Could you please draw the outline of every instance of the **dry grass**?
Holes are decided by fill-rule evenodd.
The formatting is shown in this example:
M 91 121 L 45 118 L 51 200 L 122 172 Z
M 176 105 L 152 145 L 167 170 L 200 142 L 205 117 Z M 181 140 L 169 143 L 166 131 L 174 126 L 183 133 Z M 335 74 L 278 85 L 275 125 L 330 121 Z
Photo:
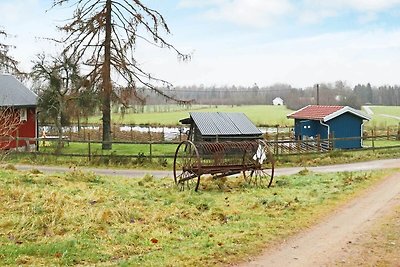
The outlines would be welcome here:
M 247 255 L 259 253 L 266 245 L 303 229 L 363 188 L 378 180 L 382 173 L 322 174 L 305 173 L 288 177 L 280 177 L 272 189 L 248 187 L 241 178 L 231 178 L 219 186 L 210 179 L 204 182 L 200 192 L 179 192 L 172 183 L 172 179 L 154 179 L 150 175 L 140 179 L 132 179 L 112 177 L 101 177 L 94 174 L 73 170 L 67 174 L 46 175 L 37 171 L 18 172 L 9 167 L 0 171 L 0 265 L 91 265 L 198 266 L 223 265 L 238 261 Z

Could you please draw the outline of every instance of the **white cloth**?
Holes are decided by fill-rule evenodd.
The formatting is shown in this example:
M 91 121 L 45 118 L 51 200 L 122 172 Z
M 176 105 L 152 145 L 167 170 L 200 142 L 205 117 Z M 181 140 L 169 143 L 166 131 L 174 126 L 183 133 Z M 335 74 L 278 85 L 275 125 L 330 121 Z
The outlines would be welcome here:
M 257 149 L 256 153 L 253 157 L 254 160 L 260 162 L 258 163 L 263 164 L 264 161 L 267 157 L 263 146 L 261 145 L 259 145 Z

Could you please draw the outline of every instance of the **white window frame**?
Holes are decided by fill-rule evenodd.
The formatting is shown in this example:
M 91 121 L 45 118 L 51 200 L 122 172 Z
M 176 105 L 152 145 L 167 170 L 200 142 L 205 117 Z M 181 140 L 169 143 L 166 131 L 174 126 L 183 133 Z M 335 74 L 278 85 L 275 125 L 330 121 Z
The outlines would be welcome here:
M 21 108 L 19 111 L 20 118 L 20 122 L 28 121 L 27 120 L 28 115 L 27 112 L 27 108 Z

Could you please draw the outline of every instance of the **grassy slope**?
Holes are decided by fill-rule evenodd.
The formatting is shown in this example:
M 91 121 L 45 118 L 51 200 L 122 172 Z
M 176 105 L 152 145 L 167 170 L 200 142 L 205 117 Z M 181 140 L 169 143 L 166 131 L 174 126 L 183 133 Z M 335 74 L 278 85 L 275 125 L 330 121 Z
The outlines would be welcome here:
M 113 177 L 100 177 L 93 174 L 76 171 L 67 174 L 45 175 L 35 172 L 18 172 L 10 170 L 0 170 L 0 265 L 65 265 L 80 264 L 85 265 L 98 264 L 130 266 L 202 266 L 231 263 L 260 252 L 265 246 L 296 232 L 312 224 L 319 218 L 362 189 L 378 180 L 382 173 L 311 174 L 305 171 L 298 175 L 278 178 L 273 188 L 265 189 L 245 186 L 240 178 L 229 178 L 222 191 L 211 181 L 203 181 L 200 193 L 188 191 L 178 192 L 170 180 L 154 180 L 150 177 L 139 179 L 128 179 Z
M 382 114 L 390 115 L 400 117 L 400 107 L 398 106 L 372 106 L 371 109 L 374 113 L 372 116 L 372 120 L 364 125 L 367 127 L 373 127 L 375 126 L 379 128 L 385 128 L 389 126 L 393 127 L 394 126 L 398 126 L 400 122 L 400 120 L 393 118 L 382 116 Z

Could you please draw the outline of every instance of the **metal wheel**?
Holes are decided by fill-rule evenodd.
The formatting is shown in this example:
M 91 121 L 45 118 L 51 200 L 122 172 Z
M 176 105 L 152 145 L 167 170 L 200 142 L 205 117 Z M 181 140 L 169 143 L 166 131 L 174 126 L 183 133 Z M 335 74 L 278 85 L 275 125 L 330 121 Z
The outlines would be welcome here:
M 182 141 L 178 146 L 175 153 L 173 169 L 175 183 L 180 190 L 193 189 L 197 192 L 200 182 L 201 170 L 201 166 L 200 159 L 198 151 L 193 142 L 189 141 Z
M 275 160 L 273 154 L 269 150 L 265 141 L 259 139 L 257 145 L 252 145 L 248 147 L 245 151 L 243 158 L 243 164 L 244 168 L 243 175 L 244 179 L 250 184 L 253 184 L 259 186 L 263 186 L 267 185 L 268 189 L 271 185 L 273 180 L 274 174 L 274 168 Z

